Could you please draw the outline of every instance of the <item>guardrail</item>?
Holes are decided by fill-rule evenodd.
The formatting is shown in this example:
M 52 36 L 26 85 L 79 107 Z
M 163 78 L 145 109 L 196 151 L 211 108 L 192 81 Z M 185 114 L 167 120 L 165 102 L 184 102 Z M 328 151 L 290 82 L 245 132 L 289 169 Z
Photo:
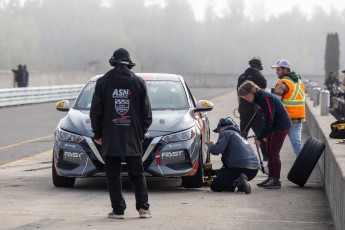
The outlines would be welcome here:
M 85 84 L 79 84 L 77 85 L 62 85 L 58 86 L 38 87 L 17 88 L 9 89 L 0 89 L 0 108 L 3 107 L 18 105 L 38 103 L 46 102 L 55 101 L 66 99 L 75 99 L 78 95 Z

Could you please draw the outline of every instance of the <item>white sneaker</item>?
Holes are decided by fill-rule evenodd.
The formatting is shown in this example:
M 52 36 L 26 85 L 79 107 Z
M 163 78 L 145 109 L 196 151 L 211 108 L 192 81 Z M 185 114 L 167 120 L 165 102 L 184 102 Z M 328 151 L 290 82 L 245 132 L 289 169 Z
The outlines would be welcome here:
M 139 211 L 139 217 L 142 218 L 151 218 L 152 216 L 150 212 L 150 210 L 140 209 L 139 209 L 138 213 Z
M 119 219 L 124 219 L 124 215 L 121 215 L 115 214 L 113 211 L 108 214 L 108 218 Z

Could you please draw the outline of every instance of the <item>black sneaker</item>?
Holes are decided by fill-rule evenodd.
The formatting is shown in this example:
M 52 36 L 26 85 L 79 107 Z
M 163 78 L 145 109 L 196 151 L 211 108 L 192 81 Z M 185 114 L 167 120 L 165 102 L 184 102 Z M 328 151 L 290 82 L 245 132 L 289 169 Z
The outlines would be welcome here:
M 238 180 L 238 184 L 237 185 L 238 191 L 243 192 L 247 193 L 245 194 L 250 194 L 251 192 L 251 187 L 249 183 L 247 181 L 248 179 L 246 175 L 242 173 L 237 179 Z
M 281 181 L 280 183 L 279 179 L 272 178 L 270 181 L 263 185 L 264 188 L 271 189 L 280 189 L 281 187 Z
M 261 182 L 257 184 L 258 187 L 262 187 L 267 183 L 269 182 L 271 178 L 269 176 L 268 178 Z

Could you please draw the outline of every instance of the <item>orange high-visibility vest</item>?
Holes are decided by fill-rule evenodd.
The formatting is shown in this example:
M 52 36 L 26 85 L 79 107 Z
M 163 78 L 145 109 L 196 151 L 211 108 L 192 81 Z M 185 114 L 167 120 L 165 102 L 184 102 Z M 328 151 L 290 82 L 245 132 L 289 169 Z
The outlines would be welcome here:
M 305 118 L 305 91 L 304 86 L 301 80 L 299 79 L 297 83 L 293 81 L 288 77 L 284 77 L 280 80 L 288 86 L 289 90 L 286 94 L 284 94 L 282 98 L 282 102 L 288 113 L 291 119 L 300 119 L 304 120 Z

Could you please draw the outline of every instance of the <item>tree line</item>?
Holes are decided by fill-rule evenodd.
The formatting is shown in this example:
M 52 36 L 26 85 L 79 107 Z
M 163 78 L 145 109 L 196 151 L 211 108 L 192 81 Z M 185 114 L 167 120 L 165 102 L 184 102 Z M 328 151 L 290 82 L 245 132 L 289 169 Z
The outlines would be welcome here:
M 261 56 L 266 71 L 272 73 L 268 67 L 282 58 L 289 59 L 297 72 L 304 74 L 321 74 L 325 72 L 325 54 L 327 34 L 332 33 L 339 35 L 340 58 L 340 69 L 345 67 L 343 53 L 345 41 L 344 35 L 345 21 L 345 12 L 333 8 L 329 14 L 316 7 L 311 18 L 307 18 L 298 7 L 276 17 L 265 18 L 259 7 L 252 18 L 245 17 L 243 1 L 239 0 L 228 0 L 228 9 L 223 16 L 216 15 L 212 9 L 208 7 L 204 21 L 196 21 L 191 8 L 186 0 L 167 1 L 167 5 L 163 8 L 158 5 L 145 6 L 145 0 L 113 0 L 109 6 L 103 6 L 104 0 L 26 0 L 23 5 L 20 0 L 2 1 L 0 4 L 0 70 L 9 70 L 21 63 L 27 64 L 30 70 L 80 70 L 91 69 L 98 72 L 102 72 L 110 68 L 108 61 L 114 50 L 120 47 L 128 48 L 136 65 L 135 71 L 182 73 L 241 73 L 248 65 L 248 61 L 255 56 Z

